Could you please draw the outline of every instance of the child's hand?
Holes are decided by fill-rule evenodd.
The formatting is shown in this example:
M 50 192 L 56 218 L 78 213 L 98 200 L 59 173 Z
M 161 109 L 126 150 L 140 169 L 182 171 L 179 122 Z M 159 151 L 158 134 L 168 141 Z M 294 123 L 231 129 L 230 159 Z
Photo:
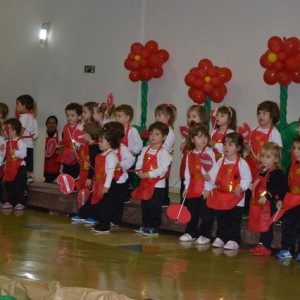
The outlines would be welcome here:
M 149 177 L 149 173 L 147 172 L 143 173 L 145 172 L 140 171 L 138 174 L 141 179 L 148 179 Z
M 92 180 L 90 179 L 86 179 L 85 185 L 86 187 L 90 187 L 91 185 Z
M 208 173 L 203 176 L 203 177 L 205 181 L 209 182 L 211 180 L 209 174 Z
M 117 168 L 121 167 L 119 160 L 116 165 L 116 169 Z
M 103 187 L 101 193 L 103 194 L 107 193 L 109 189 L 107 187 Z
M 252 149 L 252 144 L 250 143 L 245 142 L 245 148 L 247 151 L 251 151 Z
M 184 140 L 180 145 L 180 151 L 182 152 L 185 146 L 186 142 Z
M 130 151 L 130 153 L 134 156 L 136 156 L 136 153 L 134 151 Z
M 240 186 L 236 186 L 233 192 L 235 196 L 239 197 L 239 195 L 240 197 L 243 191 L 241 187 Z
M 10 148 L 10 153 L 13 157 L 14 156 L 15 150 L 11 149 Z
M 204 190 L 203 193 L 203 199 L 206 200 L 208 198 L 210 191 Z
M 210 139 L 209 145 L 210 147 L 214 147 L 216 143 L 217 142 L 215 142 L 211 140 Z
M 187 190 L 185 189 L 182 193 L 182 197 L 185 198 L 187 194 Z
M 258 201 L 258 202 L 260 205 L 264 205 L 266 203 L 267 199 L 265 196 L 264 196 L 260 197 L 260 199 Z
M 0 146 L 0 151 L 4 151 L 5 149 L 5 145 L 3 144 L 1 145 Z
M 278 210 L 282 208 L 283 204 L 284 203 L 280 200 L 278 200 L 276 206 Z

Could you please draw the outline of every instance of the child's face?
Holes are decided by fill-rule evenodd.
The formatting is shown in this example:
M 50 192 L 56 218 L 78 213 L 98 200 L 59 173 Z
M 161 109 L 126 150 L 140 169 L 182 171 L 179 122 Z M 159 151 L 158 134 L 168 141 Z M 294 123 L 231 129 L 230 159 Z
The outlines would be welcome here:
M 120 123 L 125 126 L 128 126 L 130 122 L 130 116 L 127 115 L 123 112 L 116 112 L 115 115 L 115 121 Z
M 294 154 L 297 161 L 300 161 L 300 143 L 296 142 L 294 142 L 293 145 Z
M 92 140 L 92 139 L 89 133 L 85 132 L 84 131 L 84 136 L 83 137 L 86 142 L 90 143 Z
M 230 160 L 230 159 L 234 159 L 237 157 L 239 150 L 240 152 L 240 147 L 235 145 L 235 144 L 232 140 L 227 138 L 223 144 L 224 154 L 226 158 Z
M 103 123 L 104 115 L 102 112 L 98 111 L 98 109 L 99 108 L 95 107 L 93 109 L 93 119 L 100 124 L 102 124 Z
M 17 137 L 17 135 L 16 131 L 12 128 L 10 124 L 6 124 L 5 127 L 4 133 L 5 137 L 9 139 L 13 139 Z
M 228 114 L 220 113 L 222 112 L 217 112 L 216 117 L 216 124 L 219 126 L 224 126 L 228 125 L 228 118 L 229 118 Z
M 57 128 L 57 124 L 55 119 L 51 118 L 49 119 L 48 120 L 46 126 L 47 127 L 47 131 L 50 132 L 55 132 Z
M 67 122 L 71 125 L 75 125 L 80 119 L 80 117 L 76 112 L 75 110 L 67 110 L 66 113 Z
M 201 120 L 199 114 L 194 110 L 193 110 L 189 112 L 187 116 L 187 120 L 189 127 L 192 123 L 199 124 L 201 123 Z
M 149 141 L 151 147 L 158 148 L 164 141 L 166 137 L 165 135 L 164 137 L 160 130 L 156 129 L 152 129 L 154 130 L 150 132 Z
M 100 150 L 105 152 L 106 151 L 110 149 L 111 147 L 109 143 L 105 138 L 101 137 L 99 139 L 99 146 Z
M 25 104 L 24 106 L 21 102 L 17 101 L 16 102 L 16 110 L 18 113 L 22 113 L 26 112 L 26 109 Z
M 170 116 L 162 112 L 158 112 L 155 116 L 156 121 L 161 122 L 167 125 L 169 124 L 169 122 Z
M 259 110 L 257 114 L 257 116 L 258 124 L 263 128 L 270 128 L 271 124 L 272 126 L 272 121 L 270 112 L 263 110 Z
M 199 131 L 198 135 L 194 136 L 194 139 L 193 137 L 192 141 L 195 145 L 197 150 L 201 151 L 201 150 L 207 146 L 208 142 L 208 136 L 205 135 L 200 132 Z
M 82 114 L 82 118 L 84 122 L 89 122 L 91 119 L 92 115 L 89 109 L 85 106 L 83 106 Z
M 268 169 L 274 166 L 278 161 L 278 160 L 275 155 L 272 151 L 262 151 L 260 158 L 261 158 L 261 162 L 264 167 Z

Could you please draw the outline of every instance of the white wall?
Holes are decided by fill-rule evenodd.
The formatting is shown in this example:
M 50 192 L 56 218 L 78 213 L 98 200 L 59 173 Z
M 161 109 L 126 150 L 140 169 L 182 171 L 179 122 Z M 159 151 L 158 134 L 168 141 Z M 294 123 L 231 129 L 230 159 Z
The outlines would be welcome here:
M 186 110 L 192 103 L 187 94 L 188 89 L 184 82 L 184 75 L 203 58 L 210 58 L 215 65 L 227 67 L 232 70 L 233 77 L 227 86 L 228 93 L 223 103 L 236 108 L 239 123 L 246 121 L 253 127 L 256 123 L 256 108 L 258 103 L 266 99 L 279 101 L 279 86 L 267 86 L 262 79 L 263 71 L 259 64 L 259 58 L 267 48 L 267 40 L 274 35 L 290 37 L 299 35 L 300 21 L 299 15 L 300 4 L 298 0 L 281 1 L 277 0 L 212 0 L 208 1 L 190 0 L 42 0 L 0 0 L 0 100 L 9 104 L 12 111 L 17 96 L 24 93 L 30 93 L 37 100 L 39 113 L 38 120 L 42 126 L 48 114 L 56 113 L 62 126 L 64 122 L 64 106 L 72 101 L 80 102 L 105 100 L 107 93 L 112 90 L 115 95 L 116 103 L 130 103 L 136 108 L 136 122 L 139 122 L 139 108 L 140 88 L 138 83 L 132 83 L 128 78 L 128 73 L 122 65 L 132 43 L 137 41 L 144 42 L 151 39 L 156 40 L 161 48 L 168 49 L 171 59 L 164 65 L 165 77 L 149 82 L 149 111 L 148 124 L 154 120 L 153 110 L 157 104 L 164 102 L 173 102 L 178 108 L 179 112 L 175 127 L 177 139 L 172 174 L 171 184 L 178 179 L 179 151 L 179 136 L 178 127 L 186 123 Z M 288 121 L 298 120 L 300 104 L 298 97 L 300 86 L 293 84 L 289 85 Z M 51 22 L 51 35 L 48 45 L 42 49 L 38 47 L 38 32 L 42 22 Z M 96 74 L 83 74 L 83 67 L 86 63 L 96 65 Z

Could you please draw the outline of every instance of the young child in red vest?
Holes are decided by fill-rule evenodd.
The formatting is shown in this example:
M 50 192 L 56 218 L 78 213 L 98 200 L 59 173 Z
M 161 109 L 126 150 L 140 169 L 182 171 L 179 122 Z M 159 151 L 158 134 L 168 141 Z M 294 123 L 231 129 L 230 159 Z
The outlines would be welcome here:
M 217 109 L 216 116 L 215 127 L 212 133 L 210 144 L 213 148 L 215 153 L 216 160 L 219 160 L 223 155 L 223 145 L 222 141 L 224 136 L 228 133 L 236 131 L 237 127 L 237 124 L 236 113 L 235 109 L 229 106 L 222 106 Z
M 18 119 L 12 118 L 5 121 L 5 134 L 8 139 L 6 142 L 5 152 L 6 162 L 3 179 L 4 181 L 5 190 L 7 194 L 7 198 L 6 202 L 2 205 L 2 209 L 9 209 L 14 207 L 15 210 L 24 210 L 26 203 L 25 204 L 26 198 L 24 197 L 24 193 L 27 187 L 27 172 L 25 160 L 27 149 L 26 145 L 23 140 L 20 136 L 22 128 L 21 122 Z
M 248 227 L 250 231 L 256 232 L 260 233 L 259 243 L 254 247 L 250 248 L 250 253 L 255 256 L 268 256 L 272 254 L 271 245 L 273 237 L 273 227 L 271 223 L 271 216 L 276 210 L 276 206 L 279 208 L 287 190 L 287 183 L 286 178 L 281 168 L 281 148 L 276 143 L 268 142 L 262 146 L 260 155 L 261 167 L 253 179 L 252 192 L 252 197 L 250 202 L 249 219 Z M 278 204 L 277 201 L 281 201 Z
M 251 173 L 248 165 L 242 157 L 243 151 L 243 138 L 241 134 L 234 132 L 227 134 L 223 139 L 224 157 L 218 160 L 210 173 L 211 181 L 217 186 L 211 192 L 208 197 L 207 206 L 216 210 L 217 224 L 216 238 L 211 246 L 218 248 L 223 248 L 226 250 L 238 250 L 241 240 L 241 225 L 244 202 L 244 191 L 247 190 L 251 182 Z
M 141 179 L 138 187 L 132 192 L 131 197 L 134 199 L 141 200 L 142 218 L 142 226 L 135 230 L 135 232 L 150 236 L 157 236 L 159 233 L 159 228 L 161 224 L 162 204 L 165 194 L 165 177 L 172 159 L 167 150 L 162 146 L 168 134 L 169 129 L 167 125 L 160 122 L 152 123 L 149 128 L 150 135 L 149 140 L 149 145 L 143 148 L 136 164 L 137 173 L 140 179 Z
M 298 136 L 293 142 L 293 155 L 291 163 L 287 171 L 288 177 L 288 192 L 285 196 L 283 203 L 283 207 L 286 211 L 282 218 L 282 235 L 281 239 L 282 249 L 276 255 L 277 258 L 282 259 L 289 259 L 296 255 L 296 261 L 300 262 L 300 234 L 299 230 L 300 226 L 300 162 L 300 137 Z M 278 207 L 282 204 L 278 201 Z
M 208 128 L 201 124 L 195 124 L 190 127 L 189 132 L 189 138 L 194 148 L 194 149 L 189 152 L 186 159 L 185 180 L 185 188 L 183 192 L 183 196 L 186 197 L 185 204 L 191 214 L 191 221 L 187 224 L 185 232 L 179 239 L 180 241 L 185 242 L 196 240 L 196 244 L 202 245 L 209 244 L 211 240 L 211 232 L 214 220 L 214 210 L 206 206 L 206 200 L 212 187 L 209 182 L 209 176 L 203 165 L 205 154 L 212 159 L 206 163 L 212 164 L 209 169 L 210 171 L 215 163 L 215 155 L 211 147 L 208 146 L 209 138 Z M 201 222 L 199 226 L 199 219 L 201 219 Z
M 108 110 L 107 108 L 107 104 L 105 103 L 100 103 L 93 107 L 93 117 L 94 121 L 98 122 L 100 126 L 104 126 L 106 124 L 111 121 L 111 115 L 114 113 L 115 105 L 112 105 Z

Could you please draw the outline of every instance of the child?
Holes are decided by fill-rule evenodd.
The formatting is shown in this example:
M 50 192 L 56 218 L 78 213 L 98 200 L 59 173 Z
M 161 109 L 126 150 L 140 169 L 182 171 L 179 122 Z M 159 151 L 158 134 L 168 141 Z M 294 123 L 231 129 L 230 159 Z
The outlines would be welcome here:
M 203 124 L 209 128 L 209 121 L 207 112 L 204 107 L 205 106 L 197 105 L 191 105 L 187 111 L 187 121 L 188 127 L 189 127 L 194 124 Z M 180 145 L 180 149 L 182 153 L 179 175 L 181 180 L 181 185 L 180 190 L 181 202 L 182 200 L 182 194 L 185 187 L 184 182 L 184 176 L 186 164 L 186 157 L 190 150 L 192 150 L 192 146 L 189 142 L 189 141 L 184 140 Z
M 27 185 L 27 175 L 26 164 L 24 158 L 26 157 L 27 149 L 26 145 L 23 139 L 20 137 L 22 129 L 22 124 L 18 119 L 12 118 L 5 121 L 5 134 L 8 139 L 6 143 L 5 154 L 6 159 L 6 163 L 3 176 L 4 182 L 5 190 L 7 194 L 7 201 L 2 205 L 2 209 L 9 209 L 13 207 L 16 210 L 23 210 L 25 207 L 25 199 L 24 195 Z
M 178 239 L 183 242 L 194 241 L 197 237 L 196 244 L 202 245 L 210 243 L 211 239 L 211 232 L 214 220 L 214 210 L 206 206 L 206 200 L 211 189 L 206 172 L 203 167 L 202 162 L 202 155 L 205 153 L 211 157 L 211 168 L 215 163 L 215 156 L 213 150 L 208 146 L 209 136 L 208 128 L 202 124 L 191 125 L 189 132 L 189 137 L 194 148 L 194 149 L 190 151 L 186 158 L 185 181 L 185 188 L 183 192 L 183 196 L 186 197 L 185 204 L 191 214 L 191 219 L 187 226 L 184 234 Z M 198 226 L 200 216 L 201 222 L 200 226 Z
M 299 238 L 300 218 L 300 179 L 299 175 L 300 167 L 300 136 L 294 139 L 293 146 L 293 152 L 294 160 L 293 158 L 290 166 L 287 171 L 288 177 L 288 189 L 289 191 L 286 195 L 283 202 L 283 207 L 286 211 L 282 218 L 282 236 L 281 238 L 282 250 L 277 253 L 276 257 L 280 259 L 287 259 L 292 258 L 295 253 L 296 255 L 296 261 L 300 262 L 300 242 Z M 281 201 L 277 201 L 277 207 L 281 207 Z
M 208 197 L 207 206 L 216 210 L 217 223 L 218 225 L 216 234 L 216 238 L 212 245 L 213 247 L 222 248 L 226 250 L 237 250 L 241 241 L 241 225 L 244 202 L 244 191 L 247 190 L 251 182 L 251 173 L 248 165 L 242 157 L 243 151 L 243 138 L 241 134 L 234 132 L 227 134 L 223 139 L 224 158 L 220 158 L 210 173 L 211 181 L 217 186 L 212 191 Z
M 94 111 L 94 107 L 98 106 L 96 102 L 87 102 L 83 104 L 82 109 L 82 122 L 85 124 L 91 121 L 94 121 L 93 117 Z
M 114 104 L 111 108 L 107 109 L 107 107 L 106 103 L 99 103 L 99 104 L 93 107 L 93 119 L 97 122 L 102 126 L 109 122 L 110 122 L 111 116 L 114 112 L 115 107 Z
M 261 164 L 262 166 L 254 178 L 252 189 L 252 198 L 250 203 L 249 220 L 248 226 L 250 231 L 260 232 L 259 244 L 249 249 L 250 253 L 255 256 L 268 256 L 272 254 L 271 245 L 273 237 L 273 227 L 270 223 L 270 217 L 275 212 L 277 199 L 278 200 L 282 201 L 287 190 L 287 186 L 286 179 L 280 165 L 281 161 L 281 149 L 276 143 L 270 142 L 266 142 L 262 147 L 260 155 Z M 277 207 L 281 206 L 280 202 Z
M 174 151 L 173 148 L 175 140 L 174 135 L 174 130 L 173 130 L 176 117 L 176 111 L 177 111 L 176 107 L 172 104 L 161 104 L 156 107 L 155 112 L 155 117 L 156 121 L 161 122 L 169 126 L 169 132 L 167 137 L 163 145 L 164 148 L 172 155 Z M 170 203 L 169 192 L 169 181 L 170 171 L 171 165 L 166 176 L 166 194 L 163 203 L 163 207 L 168 207 Z
M 56 179 L 60 172 L 60 168 L 61 166 L 59 162 L 57 162 L 58 155 L 57 151 L 56 153 L 55 151 L 51 157 L 45 157 L 44 170 L 44 172 L 45 182 L 52 183 Z M 45 124 L 47 129 L 46 146 L 47 148 L 47 144 L 51 139 L 55 139 L 57 144 L 59 143 L 59 135 L 57 129 L 58 121 L 57 117 L 53 115 L 48 117 Z
M 36 121 L 34 117 L 34 106 L 35 106 L 33 98 L 29 95 L 20 95 L 16 100 L 16 111 L 19 115 L 19 119 L 22 125 L 21 135 L 27 147 L 27 155 L 25 159 L 26 163 L 27 171 L 27 183 L 29 184 L 33 182 L 32 174 L 33 170 L 33 139 L 36 139 L 38 136 L 38 129 Z
M 142 226 L 135 230 L 135 232 L 150 236 L 156 236 L 159 234 L 158 230 L 161 223 L 162 207 L 162 203 L 165 193 L 165 175 L 167 172 L 172 159 L 167 150 L 163 148 L 163 144 L 168 134 L 169 129 L 167 125 L 160 122 L 152 123 L 149 128 L 150 135 L 149 140 L 149 146 L 144 147 L 140 155 L 136 164 L 137 174 L 141 180 L 139 186 L 132 193 L 132 198 L 141 200 L 142 218 Z
M 228 133 L 236 131 L 237 127 L 236 113 L 235 109 L 229 106 L 222 106 L 217 109 L 216 116 L 216 122 L 213 130 L 211 139 L 210 146 L 212 146 L 214 150 L 216 159 L 217 160 L 223 156 L 223 146 L 222 141 L 224 136 Z
M 116 131 L 117 130 L 111 130 L 106 123 L 100 133 L 99 147 L 102 152 L 96 156 L 95 167 L 95 182 L 93 195 L 91 201 L 95 209 L 97 217 L 97 222 L 95 226 L 92 226 L 92 230 L 96 233 L 102 234 L 110 232 L 110 227 L 111 211 L 114 199 L 116 186 L 117 184 L 115 179 L 114 181 L 114 174 L 118 162 L 118 158 L 114 150 L 116 150 L 120 145 L 120 138 Z
M 0 120 L 1 136 L 2 134 L 4 123 L 6 119 L 8 112 L 8 106 L 4 103 L 0 103 Z

